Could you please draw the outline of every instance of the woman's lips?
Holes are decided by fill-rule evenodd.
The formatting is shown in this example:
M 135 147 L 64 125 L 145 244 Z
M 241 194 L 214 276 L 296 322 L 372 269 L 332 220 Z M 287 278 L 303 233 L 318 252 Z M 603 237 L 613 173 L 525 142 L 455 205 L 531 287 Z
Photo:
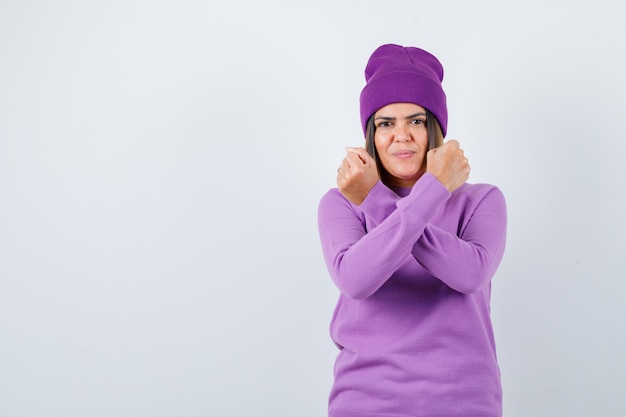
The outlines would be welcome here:
M 394 156 L 402 159 L 406 159 L 409 158 L 415 154 L 415 152 L 414 151 L 406 150 L 400 150 L 402 151 L 397 151 L 393 153 Z

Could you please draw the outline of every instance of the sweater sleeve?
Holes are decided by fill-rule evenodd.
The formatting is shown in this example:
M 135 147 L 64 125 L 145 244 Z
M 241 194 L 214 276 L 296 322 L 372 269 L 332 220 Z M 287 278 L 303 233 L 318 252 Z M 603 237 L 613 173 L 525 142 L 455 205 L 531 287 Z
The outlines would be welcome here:
M 375 185 L 366 198 L 359 207 L 366 220 L 367 230 L 369 231 L 380 224 L 388 216 L 396 209 L 396 203 L 402 198 L 380 181 Z
M 356 299 L 364 299 L 376 292 L 406 260 L 407 255 L 414 251 L 417 239 L 422 235 L 428 223 L 444 202 L 449 199 L 450 194 L 435 177 L 428 173 L 419 179 L 407 197 L 399 199 L 392 204 L 377 204 L 377 193 L 386 193 L 383 189 L 375 187 L 362 204 L 363 211 L 358 210 L 335 189 L 327 193 L 320 202 L 318 210 L 318 225 L 324 258 L 331 277 L 341 292 L 347 296 Z M 376 227 L 366 230 L 364 216 L 369 216 L 374 222 L 381 221 Z
M 479 289 L 486 283 L 490 281 L 500 263 L 504 252 L 506 236 L 506 209 L 505 200 L 500 190 L 494 187 L 478 202 L 475 209 L 461 231 L 458 236 L 443 230 L 431 224 L 426 226 L 422 234 L 415 244 L 412 252 L 415 258 L 426 270 L 452 288 L 462 293 L 471 293 Z

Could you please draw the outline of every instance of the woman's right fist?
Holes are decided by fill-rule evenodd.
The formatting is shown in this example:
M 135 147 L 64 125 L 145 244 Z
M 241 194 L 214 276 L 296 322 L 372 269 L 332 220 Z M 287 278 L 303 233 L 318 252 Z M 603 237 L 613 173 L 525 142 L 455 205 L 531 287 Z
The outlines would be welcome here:
M 467 181 L 471 169 L 467 159 L 459 145 L 459 142 L 455 140 L 449 140 L 443 145 L 437 148 L 430 150 L 427 154 L 427 171 L 432 174 L 451 192 L 458 188 Z

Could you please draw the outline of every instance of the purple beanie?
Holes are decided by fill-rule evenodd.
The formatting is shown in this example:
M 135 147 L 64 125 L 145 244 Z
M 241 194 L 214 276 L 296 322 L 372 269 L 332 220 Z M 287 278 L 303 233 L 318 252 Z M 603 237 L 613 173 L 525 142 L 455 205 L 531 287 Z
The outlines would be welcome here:
M 441 85 L 443 78 L 443 67 L 436 57 L 424 50 L 413 47 L 404 47 L 392 44 L 387 44 L 379 47 L 372 53 L 365 70 L 366 84 L 361 93 L 360 100 L 360 111 L 362 126 L 365 134 L 367 121 L 376 111 L 389 104 L 403 102 L 414 103 L 429 110 L 437 118 L 445 138 L 447 127 L 447 116 L 446 97 Z

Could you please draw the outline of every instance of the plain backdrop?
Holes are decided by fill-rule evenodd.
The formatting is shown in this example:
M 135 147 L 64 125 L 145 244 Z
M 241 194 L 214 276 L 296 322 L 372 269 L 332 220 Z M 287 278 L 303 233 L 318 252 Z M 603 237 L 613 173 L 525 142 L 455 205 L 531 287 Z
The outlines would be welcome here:
M 254 416 L 324 417 L 336 350 L 327 332 L 337 294 L 322 260 L 317 231 L 317 203 L 324 192 L 335 185 L 335 172 L 347 146 L 363 145 L 357 103 L 369 54 L 383 42 L 418 46 L 433 52 L 444 64 L 450 118 L 448 138 L 459 139 L 473 168 L 470 181 L 497 184 L 507 197 L 509 220 L 507 252 L 493 281 L 492 312 L 503 380 L 505 416 L 623 416 L 626 412 L 626 277 L 623 266 L 626 244 L 625 198 L 626 32 L 616 1 L 578 1 L 263 1 L 33 1 L 1 0 L 0 9 L 0 416 Z

